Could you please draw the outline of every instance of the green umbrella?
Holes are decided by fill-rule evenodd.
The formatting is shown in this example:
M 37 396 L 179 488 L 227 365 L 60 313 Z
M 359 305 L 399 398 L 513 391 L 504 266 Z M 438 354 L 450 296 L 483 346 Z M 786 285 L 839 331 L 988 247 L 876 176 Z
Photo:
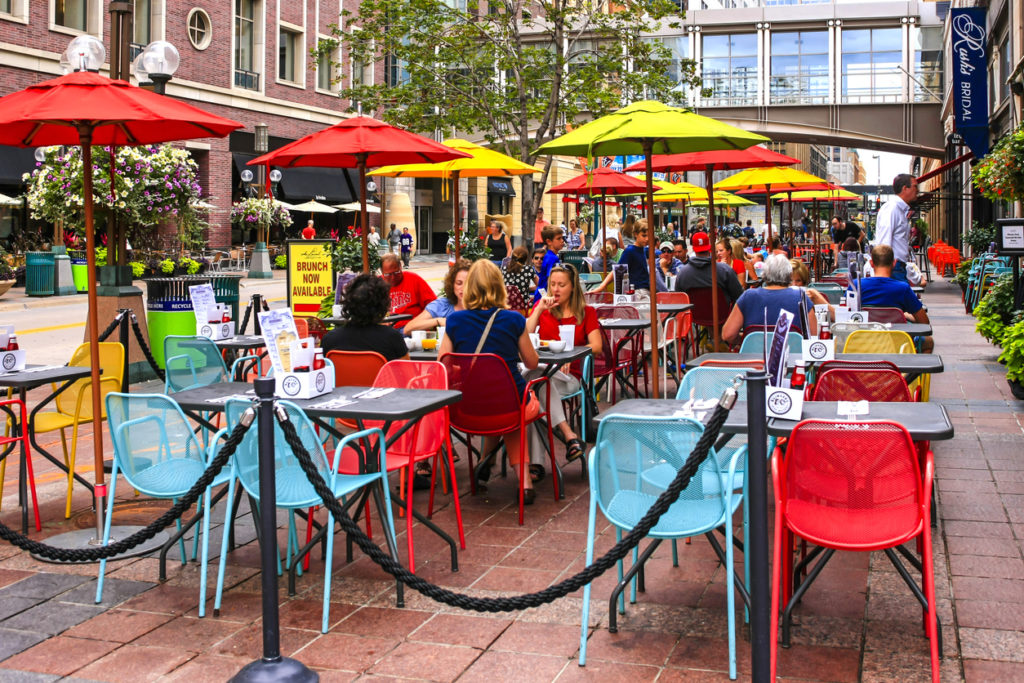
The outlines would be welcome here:
M 582 125 L 560 137 L 541 146 L 538 150 L 540 154 L 582 156 L 590 159 L 596 156 L 644 155 L 647 181 L 647 215 L 653 217 L 652 155 L 657 154 L 672 154 L 730 149 L 744 149 L 763 142 L 769 142 L 767 138 L 692 112 L 655 101 L 646 100 L 634 103 L 605 116 Z M 651 346 L 652 368 L 658 364 L 658 322 L 656 296 L 651 296 Z M 652 290 L 656 273 L 655 248 L 649 249 L 649 268 Z M 658 376 L 652 377 L 654 395 L 658 394 Z M 653 238 L 653 224 L 648 228 Z

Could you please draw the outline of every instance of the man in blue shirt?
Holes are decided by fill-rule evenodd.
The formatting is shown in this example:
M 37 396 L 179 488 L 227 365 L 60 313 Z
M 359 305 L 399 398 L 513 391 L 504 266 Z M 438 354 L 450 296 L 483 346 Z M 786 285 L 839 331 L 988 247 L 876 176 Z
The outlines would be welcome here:
M 930 324 L 930 320 L 920 301 L 906 281 L 894 279 L 892 275 L 895 259 L 892 247 L 886 244 L 878 244 L 871 251 L 872 278 L 861 278 L 861 307 L 882 306 L 899 308 L 916 323 Z M 921 346 L 922 352 L 931 353 L 934 344 L 930 335 L 922 339 Z
M 650 290 L 650 277 L 647 247 L 649 240 L 649 234 L 646 219 L 641 219 L 636 222 L 634 234 L 635 243 L 627 246 L 620 256 L 618 263 L 627 266 L 630 284 L 641 298 L 649 296 Z M 659 270 L 656 270 L 656 278 L 655 283 L 656 291 L 666 291 L 664 280 Z M 612 281 L 614 273 L 610 272 L 596 290 L 601 291 Z

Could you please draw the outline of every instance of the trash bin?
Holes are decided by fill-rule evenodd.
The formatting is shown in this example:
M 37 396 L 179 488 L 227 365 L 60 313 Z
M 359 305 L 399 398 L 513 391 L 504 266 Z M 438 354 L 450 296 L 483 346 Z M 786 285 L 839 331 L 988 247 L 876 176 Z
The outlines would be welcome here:
M 190 297 L 189 286 L 211 282 L 209 278 L 197 277 L 147 278 L 147 319 L 151 351 L 161 369 L 165 367 L 164 348 L 164 339 L 170 335 L 196 335 L 196 320 Z
M 181 277 L 189 281 L 190 286 L 204 282 L 210 282 L 213 288 L 216 302 L 230 305 L 232 310 L 232 320 L 239 321 L 239 291 L 242 275 L 216 274 L 209 275 L 186 275 Z
M 88 293 L 88 267 L 86 258 L 71 258 L 71 270 L 74 285 L 78 293 Z
M 54 296 L 54 277 L 55 261 L 53 252 L 32 252 L 26 254 L 26 296 Z

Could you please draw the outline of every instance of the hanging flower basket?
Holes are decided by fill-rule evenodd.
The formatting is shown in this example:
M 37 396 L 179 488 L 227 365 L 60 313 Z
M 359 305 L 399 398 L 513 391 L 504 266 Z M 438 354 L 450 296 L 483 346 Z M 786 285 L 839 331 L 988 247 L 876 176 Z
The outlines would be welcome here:
M 993 201 L 1005 201 L 1010 202 L 1024 200 L 1024 124 L 1000 139 L 992 149 L 972 170 L 972 182 L 982 195 Z

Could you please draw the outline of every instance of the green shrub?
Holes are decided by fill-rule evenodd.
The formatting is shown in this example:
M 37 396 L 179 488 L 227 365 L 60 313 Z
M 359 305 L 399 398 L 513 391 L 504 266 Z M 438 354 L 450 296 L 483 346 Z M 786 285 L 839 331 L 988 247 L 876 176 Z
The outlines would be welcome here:
M 1002 337 L 1011 321 L 1014 315 L 1013 304 L 1013 289 L 1012 276 L 1008 273 L 999 277 L 994 285 L 984 296 L 972 312 L 977 319 L 976 331 L 995 345 L 1001 345 Z
M 287 255 L 282 254 L 275 257 L 274 263 L 274 267 L 278 269 L 283 269 L 287 268 Z
M 1020 382 L 1024 380 L 1024 322 L 1019 322 L 1007 328 L 1002 338 L 1003 350 L 998 359 L 1007 366 L 1007 380 Z
M 201 267 L 200 263 L 190 258 L 182 258 L 177 263 L 178 268 L 185 271 L 189 275 L 197 274 Z
M 131 267 L 133 278 L 140 278 L 145 274 L 146 266 L 141 262 L 133 261 L 128 264 Z
M 987 251 L 991 243 L 996 240 L 996 231 L 995 226 L 991 224 L 983 226 L 975 220 L 970 230 L 966 232 L 963 239 L 963 243 L 971 247 L 971 255 L 976 256 Z
M 170 259 L 165 259 L 159 262 L 158 266 L 161 272 L 167 275 L 173 275 L 175 268 L 175 262 Z

